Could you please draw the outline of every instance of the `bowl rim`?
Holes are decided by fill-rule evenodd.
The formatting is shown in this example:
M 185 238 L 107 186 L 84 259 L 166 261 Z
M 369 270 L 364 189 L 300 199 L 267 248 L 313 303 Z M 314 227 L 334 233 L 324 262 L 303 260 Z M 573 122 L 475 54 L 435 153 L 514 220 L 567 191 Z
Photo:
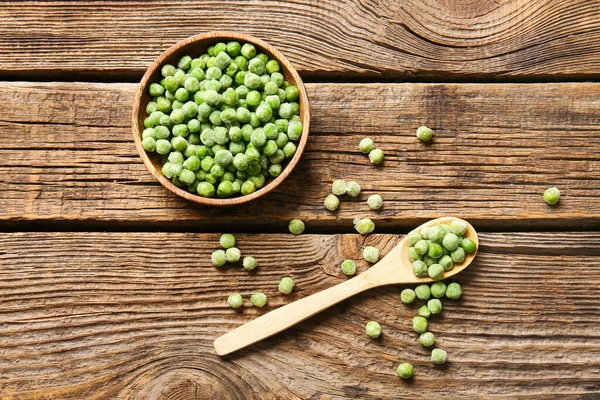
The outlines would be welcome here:
M 275 48 L 263 40 L 244 33 L 233 31 L 211 31 L 192 36 L 175 43 L 163 52 L 147 69 L 139 84 L 133 101 L 132 120 L 132 131 L 137 151 L 145 166 L 155 179 L 165 188 L 175 194 L 189 201 L 199 204 L 213 206 L 231 206 L 246 203 L 265 195 L 280 185 L 289 175 L 293 171 L 300 159 L 306 146 L 308 138 L 310 125 L 310 113 L 306 89 L 302 80 L 296 70 L 286 57 Z M 301 137 L 298 143 L 295 155 L 287 164 L 280 175 L 258 190 L 248 195 L 228 198 L 213 197 L 209 198 L 192 193 L 176 186 L 155 167 L 142 145 L 141 134 L 142 130 L 138 122 L 139 115 L 142 109 L 141 104 L 142 98 L 150 83 L 150 79 L 154 72 L 164 64 L 165 60 L 188 45 L 205 40 L 237 40 L 247 42 L 262 48 L 273 55 L 275 59 L 287 69 L 295 81 L 299 94 L 300 116 L 303 126 Z

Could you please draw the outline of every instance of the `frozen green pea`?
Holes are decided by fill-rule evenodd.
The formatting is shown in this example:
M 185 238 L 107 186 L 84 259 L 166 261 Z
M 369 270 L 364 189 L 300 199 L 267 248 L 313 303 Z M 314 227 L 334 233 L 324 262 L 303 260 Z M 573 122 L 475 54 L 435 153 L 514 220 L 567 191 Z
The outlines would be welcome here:
M 305 225 L 304 222 L 299 219 L 294 219 L 292 220 L 291 220 L 288 227 L 290 232 L 295 235 L 298 235 L 303 233 L 305 229 Z
M 329 194 L 326 198 L 324 202 L 325 208 L 330 211 L 336 211 L 339 206 L 340 202 L 337 196 L 333 194 Z
M 302 134 L 303 128 L 302 123 L 299 121 L 290 121 L 288 124 L 287 134 L 289 139 L 293 141 L 295 141 L 299 140 Z
M 226 256 L 225 251 L 221 250 L 217 250 L 212 253 L 211 258 L 212 262 L 215 266 L 219 267 L 223 266 L 226 262 Z
M 371 246 L 367 246 L 363 251 L 363 258 L 367 261 L 371 263 L 376 263 L 379 259 L 379 249 L 375 247 Z
M 437 263 L 441 265 L 443 267 L 444 271 L 449 271 L 453 269 L 454 262 L 453 261 L 450 255 L 444 255 L 439 259 Z
M 279 291 L 284 294 L 289 294 L 293 291 L 295 284 L 292 278 L 288 277 L 283 277 L 285 278 L 282 278 L 278 286 Z
M 265 65 L 261 59 L 259 58 L 253 58 L 249 60 L 248 66 L 248 70 L 253 73 L 258 75 L 262 75 L 266 73 L 266 69 Z
M 161 171 L 163 175 L 167 177 L 168 178 L 172 178 L 179 175 L 182 169 L 182 165 L 178 163 L 166 162 L 162 167 Z
M 292 158 L 296 152 L 297 150 L 297 146 L 292 142 L 287 142 L 283 147 L 282 149 L 281 149 L 283 153 L 285 158 Z
M 426 318 L 419 316 L 417 316 L 412 319 L 413 324 L 413 330 L 417 333 L 421 334 L 426 332 L 428 327 L 428 322 Z
M 421 239 L 414 244 L 414 249 L 418 255 L 422 256 L 426 254 L 427 254 L 429 248 L 429 244 L 426 240 L 422 239 Z
M 398 376 L 403 379 L 410 379 L 413 375 L 413 367 L 411 364 L 407 363 L 403 363 L 398 366 L 396 371 Z
M 425 126 L 422 126 L 417 129 L 416 135 L 418 139 L 425 142 L 429 142 L 432 138 L 434 133 L 431 129 Z
M 441 265 L 437 263 L 433 264 L 428 267 L 428 276 L 434 280 L 441 279 L 443 275 L 444 271 L 444 267 Z
M 356 182 L 355 181 L 351 181 L 347 183 L 346 190 L 346 194 L 351 197 L 356 197 L 360 194 L 361 190 L 361 189 L 360 185 Z
M 160 139 L 156 141 L 156 152 L 159 154 L 164 155 L 168 154 L 171 150 L 171 144 L 168 140 L 162 139 Z
M 453 282 L 448 285 L 446 291 L 446 297 L 450 299 L 457 299 L 461 297 L 462 293 L 462 289 L 459 283 Z
M 410 304 L 414 302 L 416 297 L 415 291 L 409 288 L 405 288 L 407 289 L 403 289 L 400 295 L 401 301 L 405 304 Z
M 290 85 L 285 88 L 285 90 L 286 100 L 291 101 L 295 101 L 299 98 L 299 93 L 298 88 L 294 85 Z
M 200 84 L 198 80 L 194 77 L 189 76 L 185 81 L 184 84 L 184 88 L 188 93 L 188 97 L 190 93 L 195 93 L 199 91 L 200 89 Z M 177 94 L 176 92 L 176 96 L 177 98 Z
M 453 251 L 457 249 L 459 245 L 458 242 L 458 236 L 453 233 L 449 233 L 444 236 L 442 243 L 443 247 L 450 251 Z
M 257 107 L 256 112 L 256 114 L 260 121 L 264 122 L 268 122 L 271 118 L 273 116 L 273 112 L 271 108 L 266 104 L 261 104 Z
M 431 312 L 427 306 L 425 304 L 418 309 L 417 315 L 422 317 L 424 318 L 428 318 L 431 316 Z
M 465 252 L 466 253 L 471 253 L 475 251 L 476 249 L 476 245 L 474 241 L 469 238 L 464 238 L 461 242 L 461 246 Z
M 429 240 L 430 240 L 434 243 L 441 244 L 445 235 L 445 232 L 441 225 L 435 225 L 429 229 Z
M 415 244 L 423 239 L 419 232 L 415 230 L 408 233 L 407 238 L 408 241 L 411 246 L 414 246 Z
M 168 159 L 169 162 L 179 164 L 183 164 L 184 160 L 184 158 L 183 154 L 179 151 L 174 151 L 169 154 Z
M 426 227 L 421 228 L 421 230 L 419 232 L 422 238 L 426 240 L 429 240 L 429 232 L 430 228 L 426 226 Z
M 431 312 L 431 314 L 437 314 L 441 313 L 442 309 L 442 305 L 441 301 L 437 298 L 428 301 L 427 306 Z
M 267 298 L 266 295 L 261 292 L 257 292 L 251 295 L 251 303 L 255 306 L 260 308 L 264 306 L 267 302 Z
M 339 196 L 343 195 L 347 193 L 347 185 L 345 181 L 341 179 L 337 179 L 333 181 L 332 186 L 332 192 L 334 195 Z
M 458 248 L 450 253 L 450 255 L 452 259 L 455 263 L 460 263 L 464 261 L 465 257 L 465 252 L 463 248 L 461 247 Z
M 420 344 L 424 347 L 430 347 L 434 345 L 435 341 L 435 336 L 430 332 L 425 332 L 420 335 L 419 340 Z
M 215 60 L 215 67 L 221 69 L 219 70 L 223 70 L 226 69 L 229 64 L 230 64 L 231 60 L 230 56 L 224 51 L 216 55 Z
M 239 42 L 235 41 L 231 41 L 226 44 L 226 50 L 228 54 L 232 57 L 236 57 L 240 55 L 241 53 L 241 46 Z
M 162 96 L 165 90 L 163 86 L 157 83 L 151 83 L 149 87 L 149 92 L 152 97 Z
M 246 270 L 250 271 L 256 268 L 258 264 L 255 258 L 253 257 L 248 256 L 243 258 L 243 266 Z
M 233 193 L 233 185 L 231 181 L 222 180 L 219 184 L 216 192 L 218 197 L 221 198 L 226 198 L 230 197 Z
M 243 300 L 242 296 L 238 293 L 234 293 L 228 296 L 227 302 L 230 307 L 235 309 L 240 308 L 243 304 Z
M 356 263 L 352 260 L 345 260 L 341 265 L 341 269 L 344 274 L 347 275 L 354 275 L 356 272 Z
M 220 150 L 215 153 L 214 161 L 217 164 L 224 167 L 227 166 L 232 163 L 233 159 L 233 156 L 231 152 L 227 150 Z
M 167 64 L 165 64 L 161 69 L 161 73 L 163 77 L 173 76 L 175 74 L 176 70 L 176 69 L 173 65 Z
M 278 108 L 278 113 L 281 118 L 287 119 L 289 120 L 292 116 L 293 115 L 292 110 L 292 106 L 288 103 L 281 103 L 279 109 Z
M 239 249 L 236 247 L 231 247 L 226 249 L 226 259 L 228 263 L 235 263 L 239 261 L 241 257 L 241 253 Z
M 383 150 L 379 149 L 373 149 L 369 154 L 369 159 L 372 164 L 380 164 L 384 159 L 384 154 Z
M 156 150 L 156 142 L 154 138 L 150 137 L 144 137 L 142 141 L 142 146 L 146 151 L 153 152 Z
M 427 255 L 432 258 L 436 259 L 440 258 L 443 254 L 443 251 L 442 246 L 436 243 L 430 243 L 429 245 L 428 243 L 428 248 Z
M 380 324 L 375 321 L 371 321 L 367 323 L 365 328 L 366 332 L 367 335 L 372 338 L 378 338 L 381 334 L 382 329 L 380 325 Z
M 273 60 L 269 60 L 266 64 L 266 69 L 269 74 L 272 74 L 280 71 L 280 66 L 278 62 L 276 60 L 272 59 Z
M 370 233 L 375 229 L 375 225 L 373 221 L 372 220 L 368 218 L 364 218 L 362 219 L 358 217 L 356 217 L 353 222 L 354 222 L 354 227 L 357 231 L 358 232 L 363 235 L 366 235 Z
M 376 210 L 380 209 L 383 205 L 383 201 L 382 197 L 378 194 L 370 195 L 367 201 L 368 205 L 371 210 Z
M 366 154 L 369 154 L 375 148 L 375 144 L 373 140 L 370 138 L 363 138 L 360 143 L 359 146 L 360 151 Z
M 554 187 L 553 187 L 546 190 L 543 195 L 543 198 L 546 203 L 550 205 L 554 205 L 559 202 L 560 198 L 560 192 L 558 188 Z
M 464 234 L 467 230 L 468 225 L 465 221 L 457 219 L 456 219 L 451 222 L 450 227 L 450 231 L 456 235 L 464 235 Z
M 423 261 L 419 260 L 417 260 L 412 263 L 412 266 L 413 274 L 418 277 L 426 277 L 428 274 L 428 268 L 427 264 Z
M 196 156 L 194 155 L 187 158 L 183 164 L 183 167 L 191 171 L 198 171 L 200 168 L 200 159 Z
M 200 196 L 207 197 L 209 198 L 214 196 L 215 192 L 214 186 L 210 183 L 206 182 L 202 182 L 197 186 L 197 191 Z
M 257 89 L 260 87 L 261 83 L 261 79 L 258 75 L 251 72 L 249 72 L 245 74 L 244 79 L 244 84 L 248 89 L 252 90 Z M 248 96 L 247 99 L 248 101 Z
M 416 296 L 421 300 L 427 300 L 430 298 L 431 294 L 430 288 L 428 285 L 424 284 L 419 284 L 415 289 Z
M 438 365 L 443 364 L 446 362 L 447 358 L 447 353 L 445 350 L 439 349 L 434 349 L 431 354 L 431 362 Z
M 433 283 L 430 288 L 431 294 L 434 298 L 443 298 L 446 292 L 446 284 L 443 282 L 439 281 Z
M 179 179 L 183 184 L 187 185 L 191 185 L 195 180 L 195 174 L 194 172 L 187 169 L 183 168 L 178 176 Z

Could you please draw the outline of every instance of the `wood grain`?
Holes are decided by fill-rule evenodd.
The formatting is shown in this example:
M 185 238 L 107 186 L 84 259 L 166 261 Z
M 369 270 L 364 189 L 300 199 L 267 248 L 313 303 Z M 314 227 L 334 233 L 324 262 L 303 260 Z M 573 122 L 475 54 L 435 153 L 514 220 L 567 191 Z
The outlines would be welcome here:
M 385 255 L 400 239 L 391 235 L 372 235 L 365 239 L 357 235 L 237 235 L 241 253 L 257 257 L 260 267 L 252 274 L 235 265 L 219 269 L 210 266 L 210 252 L 218 246 L 218 235 L 171 233 L 12 233 L 0 235 L 0 389 L 3 399 L 153 398 L 157 399 L 332 398 L 478 398 L 482 397 L 591 399 L 600 396 L 600 333 L 597 328 L 600 312 L 600 268 L 596 262 L 600 254 L 600 233 L 596 232 L 481 234 L 479 256 L 466 272 L 457 277 L 465 291 L 460 301 L 444 301 L 444 312 L 430 321 L 430 328 L 449 355 L 449 363 L 440 369 L 429 362 L 429 351 L 420 347 L 409 323 L 419 305 L 404 306 L 398 298 L 399 288 L 391 286 L 364 293 L 306 321 L 291 330 L 226 358 L 213 354 L 212 339 L 268 311 L 346 280 L 338 266 L 344 258 L 358 259 L 364 245 L 377 245 Z M 404 383 L 395 376 L 395 368 L 400 361 L 411 361 L 415 367 L 415 380 Z M 277 284 L 283 275 L 293 276 L 298 289 L 288 297 L 278 293 Z M 363 332 L 368 320 L 378 320 L 384 328 L 381 340 L 370 340 Z M 226 295 L 239 290 L 247 304 L 239 313 L 226 306 Z M 248 296 L 256 290 L 263 290 L 270 299 L 264 309 L 249 307 Z M 359 273 L 368 269 L 364 261 L 358 261 Z
M 369 215 L 376 221 L 378 232 L 410 228 L 441 215 L 453 215 L 469 220 L 478 229 L 583 229 L 600 227 L 600 83 L 558 84 L 307 84 L 312 116 L 310 140 L 299 165 L 279 189 L 247 205 L 229 209 L 200 207 L 176 197 L 160 186 L 145 169 L 131 140 L 129 111 L 136 85 L 126 84 L 60 83 L 3 83 L 0 87 L 0 103 L 9 105 L 0 118 L 0 219 L 6 229 L 22 227 L 47 229 L 58 224 L 68 224 L 68 229 L 89 229 L 93 227 L 116 229 L 162 229 L 287 231 L 287 222 L 293 218 L 304 218 L 309 232 L 351 232 L 354 217 Z M 322 203 L 336 177 L 358 181 L 364 190 L 357 200 L 345 199 L 336 213 L 327 212 Z M 359 140 L 370 135 L 386 153 L 384 165 L 375 168 L 358 149 Z M 425 123 L 439 132 L 431 145 L 422 144 L 414 137 L 415 128 Z M 558 207 L 548 207 L 540 197 L 549 186 L 558 186 L 563 193 Z M 381 193 L 385 205 L 380 212 L 369 211 L 365 199 L 372 193 Z
M 0 2 L 0 19 L 6 22 L 0 26 L 0 73 L 2 77 L 36 79 L 110 78 L 116 80 L 139 79 L 153 60 L 170 45 L 189 36 L 213 30 L 238 30 L 264 39 L 282 51 L 305 77 L 345 79 L 387 78 L 452 80 L 587 79 L 600 77 L 600 2 L 585 0 L 561 1 L 545 0 L 469 1 L 455 2 L 444 0 L 368 1 L 301 0 L 293 1 L 200 1 L 89 1 L 83 2 L 61 1 L 46 2 L 9 0 Z

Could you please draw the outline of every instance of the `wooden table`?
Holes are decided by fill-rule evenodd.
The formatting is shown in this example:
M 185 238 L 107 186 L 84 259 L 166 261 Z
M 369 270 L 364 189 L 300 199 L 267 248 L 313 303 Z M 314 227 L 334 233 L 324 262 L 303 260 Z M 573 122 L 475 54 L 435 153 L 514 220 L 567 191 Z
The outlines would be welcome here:
M 600 2 L 539 0 L 473 1 L 335 1 L 331 0 L 198 2 L 145 0 L 141 1 L 0 1 L 0 136 L 0 399 L 124 398 L 155 399 L 308 399 L 475 398 L 479 397 L 600 399 L 600 83 L 600 11 Z M 287 55 L 307 82 L 312 114 L 309 145 L 297 169 L 278 190 L 249 205 L 232 209 L 209 209 L 180 200 L 158 185 L 142 165 L 131 140 L 130 108 L 137 81 L 154 58 L 170 45 L 192 34 L 217 29 L 241 30 L 267 40 Z M 417 308 L 400 303 L 398 287 L 377 289 L 343 303 L 275 337 L 222 359 L 212 351 L 214 338 L 270 310 L 346 280 L 338 266 L 344 258 L 360 259 L 362 245 L 377 245 L 385 253 L 414 225 L 447 213 L 470 220 L 480 232 L 481 246 L 475 263 L 459 279 L 466 291 L 459 302 L 445 302 L 443 314 L 430 324 L 440 346 L 448 350 L 450 362 L 438 369 L 428 361 L 429 352 L 418 344 L 410 322 Z M 214 269 L 209 255 L 218 245 L 218 232 L 236 232 L 242 252 L 256 257 L 261 265 L 253 275 L 236 268 Z M 337 213 L 326 212 L 322 203 L 334 178 L 358 180 L 364 189 L 359 201 L 345 201 Z M 239 290 L 246 297 L 258 289 L 270 296 L 268 306 L 234 311 L 226 306 L 226 295 Z M 387 154 L 383 167 L 371 166 L 357 148 L 360 138 L 372 137 Z M 377 223 L 377 233 L 365 239 L 353 233 L 352 218 L 370 215 Z M 433 144 L 425 147 L 413 134 L 422 123 L 439 132 Z M 558 207 L 547 207 L 540 195 L 549 186 L 559 186 L 563 195 Z M 395 376 L 395 367 L 404 360 L 415 365 L 415 380 L 405 383 Z M 288 297 L 277 292 L 277 283 L 284 274 L 295 278 L 298 290 Z M 363 332 L 368 320 L 381 321 L 384 332 L 381 340 L 370 340 Z M 386 201 L 382 212 L 366 212 L 365 198 L 379 192 Z M 285 232 L 291 218 L 303 218 L 308 233 L 297 237 Z

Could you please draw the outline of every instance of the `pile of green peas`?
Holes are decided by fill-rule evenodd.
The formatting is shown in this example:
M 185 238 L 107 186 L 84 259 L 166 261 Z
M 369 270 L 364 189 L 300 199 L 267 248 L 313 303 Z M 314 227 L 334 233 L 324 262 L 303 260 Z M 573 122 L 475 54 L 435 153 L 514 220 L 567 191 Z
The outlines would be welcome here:
M 440 280 L 429 285 L 425 284 L 420 284 L 413 289 L 409 288 L 403 289 L 400 295 L 401 301 L 405 304 L 412 304 L 417 299 L 427 303 L 418 308 L 417 314 L 412 321 L 413 330 L 419 335 L 419 343 L 426 348 L 430 348 L 434 346 L 435 342 L 435 335 L 429 331 L 429 317 L 442 313 L 442 304 L 441 299 L 445 297 L 449 299 L 455 300 L 460 298 L 462 294 L 462 287 L 456 282 L 449 283 L 448 285 Z M 431 357 L 431 362 L 435 364 L 445 364 L 447 357 L 447 351 L 437 348 L 432 350 Z M 404 379 L 412 378 L 413 370 L 411 365 L 407 363 L 403 363 L 398 366 L 397 372 L 398 376 Z
M 162 158 L 162 173 L 177 186 L 204 197 L 228 197 L 251 194 L 265 185 L 266 180 L 280 176 L 284 167 L 284 162 L 294 156 L 303 128 L 299 115 L 299 89 L 285 80 L 278 62 L 255 48 L 251 43 L 221 42 L 209 47 L 206 53 L 196 58 L 186 55 L 180 58 L 176 66 L 167 64 L 161 67 L 162 80 L 149 84 L 149 93 L 153 98 L 146 106 L 145 129 L 142 134 L 142 146 L 149 153 L 157 152 Z
M 476 249 L 476 245 L 474 241 L 468 238 L 462 238 L 467 230 L 467 222 L 457 219 L 448 224 L 441 224 L 430 227 L 424 227 L 419 230 L 412 231 L 408 234 L 407 239 L 411 247 L 408 250 L 408 256 L 412 263 L 412 269 L 415 276 L 420 277 L 429 277 L 433 279 L 441 279 L 444 273 L 453 269 L 455 263 L 462 263 L 468 253 L 473 253 Z

